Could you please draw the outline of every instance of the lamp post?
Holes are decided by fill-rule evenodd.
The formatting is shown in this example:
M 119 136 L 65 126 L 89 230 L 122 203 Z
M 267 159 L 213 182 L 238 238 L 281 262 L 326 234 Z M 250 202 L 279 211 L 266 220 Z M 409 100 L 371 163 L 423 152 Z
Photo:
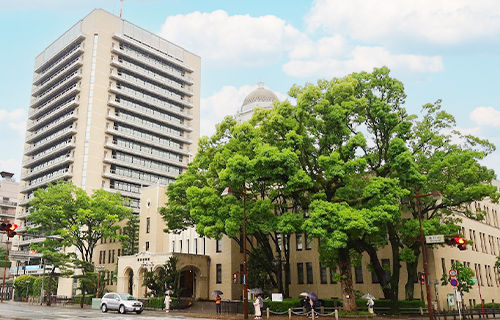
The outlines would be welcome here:
M 249 314 L 248 305 L 248 295 L 247 262 L 247 247 L 246 242 L 247 244 L 246 219 L 246 189 L 244 183 L 242 192 L 243 202 L 243 224 L 242 228 L 243 238 L 243 274 L 242 272 L 243 280 L 243 285 L 244 319 L 248 319 L 248 312 Z M 222 196 L 231 195 L 232 191 L 228 186 L 223 190 Z
M 428 315 L 430 320 L 434 320 L 434 311 L 432 307 L 431 295 L 430 286 L 430 281 L 428 267 L 428 259 L 425 241 L 422 224 L 422 216 L 420 198 L 425 197 L 431 196 L 435 197 L 439 197 L 442 195 L 438 191 L 434 191 L 428 194 L 418 194 L 417 190 L 415 196 L 416 201 L 416 205 L 418 214 L 420 234 L 419 239 L 422 249 L 423 260 L 423 264 L 425 279 L 426 296 L 427 300 Z

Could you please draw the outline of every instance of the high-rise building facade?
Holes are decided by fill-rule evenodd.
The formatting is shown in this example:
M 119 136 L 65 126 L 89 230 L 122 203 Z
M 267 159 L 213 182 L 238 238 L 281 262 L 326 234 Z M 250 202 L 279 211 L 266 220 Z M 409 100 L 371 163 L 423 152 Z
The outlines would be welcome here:
M 72 27 L 36 57 L 20 188 L 20 208 L 17 213 L 21 231 L 27 227 L 25 219 L 29 214 L 28 204 L 35 190 L 61 179 L 69 180 L 90 194 L 97 188 L 119 193 L 130 199 L 130 206 L 138 213 L 141 187 L 159 184 L 166 185 L 174 180 L 187 166 L 189 160 L 196 151 L 199 135 L 200 72 L 201 62 L 200 57 L 131 23 L 100 9 L 96 9 Z M 102 243 L 100 250 L 119 256 L 120 243 Z M 17 242 L 18 250 L 27 250 L 30 242 L 38 240 L 26 237 Z

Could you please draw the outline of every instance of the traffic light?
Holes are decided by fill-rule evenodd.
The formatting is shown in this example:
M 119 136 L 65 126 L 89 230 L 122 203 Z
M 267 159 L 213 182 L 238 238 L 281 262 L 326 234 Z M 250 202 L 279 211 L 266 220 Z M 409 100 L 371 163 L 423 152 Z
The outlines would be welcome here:
M 9 224 L 11 223 L 7 224 L 7 236 L 10 237 L 14 237 L 16 234 L 15 230 L 19 227 L 18 226 L 17 224 Z
M 420 282 L 420 284 L 424 285 L 425 283 L 425 274 L 421 272 L 418 273 L 418 278 Z
M 464 250 L 468 249 L 466 247 L 466 240 L 464 238 L 460 237 L 457 237 L 453 240 L 455 240 L 456 245 L 459 250 Z
M 466 244 L 466 239 L 460 236 L 456 235 L 450 237 L 445 240 L 445 243 L 452 246 L 456 246 L 459 250 L 465 250 L 467 249 Z
M 238 277 L 237 272 L 234 272 L 233 275 L 233 282 L 235 285 L 238 281 Z

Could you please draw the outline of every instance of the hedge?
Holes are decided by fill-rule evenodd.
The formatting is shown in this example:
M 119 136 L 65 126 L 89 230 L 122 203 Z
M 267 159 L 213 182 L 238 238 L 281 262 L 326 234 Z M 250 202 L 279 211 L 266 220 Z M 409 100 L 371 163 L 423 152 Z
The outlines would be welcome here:
M 84 302 L 85 305 L 91 305 L 92 303 L 92 298 L 96 297 L 92 294 L 88 294 L 90 295 L 85 295 Z M 81 303 L 82 296 L 80 295 L 75 295 L 73 299 L 73 303 L 77 305 Z
M 266 300 L 268 304 L 270 310 L 274 312 L 284 312 L 288 310 L 288 308 L 293 308 L 300 307 L 302 299 L 298 298 L 291 299 L 286 299 L 282 302 Z M 423 301 L 417 300 L 408 301 L 404 300 L 398 301 L 400 308 L 416 308 L 425 307 L 425 303 Z M 338 299 L 321 299 L 324 307 L 330 308 L 334 307 L 336 300 L 338 308 L 342 306 L 342 300 Z M 375 308 L 391 308 L 391 300 L 375 300 Z M 367 304 L 367 300 L 361 299 L 356 299 L 356 305 L 359 310 L 365 310 Z

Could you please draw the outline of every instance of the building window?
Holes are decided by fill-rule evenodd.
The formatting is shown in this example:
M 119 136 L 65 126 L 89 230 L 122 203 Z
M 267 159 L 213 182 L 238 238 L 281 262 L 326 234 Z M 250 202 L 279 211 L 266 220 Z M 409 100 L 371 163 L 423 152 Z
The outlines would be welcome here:
M 148 240 L 145 244 L 145 251 L 149 251 L 150 245 L 150 244 Z
M 305 249 L 307 250 L 311 250 L 312 248 L 312 241 L 307 235 L 307 234 L 304 235 L 305 239 Z
M 150 217 L 147 217 L 146 222 L 146 233 L 150 233 Z
M 303 235 L 301 234 L 296 234 L 296 250 L 300 251 L 301 250 L 303 249 Z
M 303 263 L 297 263 L 297 272 L 298 284 L 304 284 L 304 268 Z
M 356 266 L 354 272 L 355 270 L 355 282 L 359 284 L 363 283 L 363 279 L 362 266 L 360 265 L 358 266 Z
M 175 240 L 173 240 L 172 243 L 172 251 L 174 254 L 175 250 Z
M 326 266 L 322 263 L 320 263 L 320 280 L 321 284 L 327 284 L 327 270 Z
M 448 273 L 446 268 L 445 259 L 443 258 L 441 258 L 442 268 L 442 273 L 445 275 Z
M 307 284 L 313 284 L 313 272 L 312 263 L 307 261 L 306 266 Z
M 222 250 L 222 240 L 220 239 L 216 239 L 216 252 L 221 252 Z
M 179 253 L 180 253 L 184 252 L 182 251 L 183 249 L 183 241 L 181 240 L 179 240 Z
M 195 252 L 195 254 L 198 254 L 198 239 L 196 238 L 194 238 Z
M 114 250 L 113 248 L 112 253 L 111 263 L 115 263 L 115 248 Z
M 222 265 L 220 264 L 216 264 L 216 283 L 218 284 L 222 283 Z

